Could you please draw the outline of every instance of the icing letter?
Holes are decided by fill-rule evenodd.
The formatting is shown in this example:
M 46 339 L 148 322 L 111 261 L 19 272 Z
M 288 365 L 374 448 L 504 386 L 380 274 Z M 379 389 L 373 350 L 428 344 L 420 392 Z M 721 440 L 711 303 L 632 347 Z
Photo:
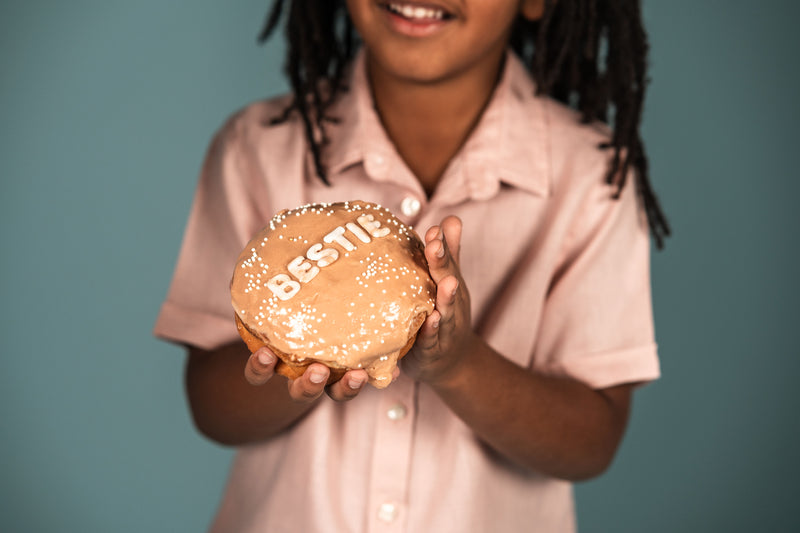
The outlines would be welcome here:
M 356 237 L 364 243 L 368 243 L 372 241 L 369 236 L 357 224 L 350 222 L 346 224 L 346 228 L 350 230 Z
M 339 254 L 337 250 L 333 248 L 327 248 L 323 249 L 323 244 L 313 244 L 308 250 L 306 256 L 310 261 L 316 261 L 318 267 L 324 267 L 329 265 L 338 259 Z
M 346 251 L 352 251 L 356 248 L 351 242 L 344 237 L 345 227 L 339 226 L 325 236 L 323 240 L 327 243 L 335 242 L 343 247 Z
M 390 229 L 385 227 L 381 227 L 380 222 L 376 221 L 371 213 L 370 214 L 362 215 L 357 218 L 358 223 L 369 233 L 374 237 L 384 237 L 390 233 Z
M 304 256 L 298 256 L 288 264 L 288 271 L 297 278 L 301 282 L 306 283 L 312 280 L 319 272 L 319 268 L 304 260 Z
M 287 300 L 293 297 L 300 289 L 300 284 L 285 274 L 278 274 L 270 279 L 267 283 L 267 287 L 279 298 L 282 300 Z

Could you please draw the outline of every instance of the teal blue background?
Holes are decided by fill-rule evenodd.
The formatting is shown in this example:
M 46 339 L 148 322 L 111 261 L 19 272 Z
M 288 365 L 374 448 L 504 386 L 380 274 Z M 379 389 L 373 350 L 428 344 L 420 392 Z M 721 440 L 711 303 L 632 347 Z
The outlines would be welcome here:
M 69 1 L 0 2 L 0 347 L 0 531 L 193 532 L 206 528 L 222 489 L 231 452 L 199 437 L 191 425 L 182 392 L 182 350 L 151 338 L 150 331 L 171 274 L 203 153 L 212 133 L 229 113 L 250 101 L 286 90 L 280 72 L 282 45 L 277 41 L 260 48 L 255 43 L 266 1 Z M 655 314 L 664 378 L 638 392 L 630 429 L 616 461 L 605 477 L 576 486 L 580 521 L 584 532 L 800 531 L 800 519 L 792 511 L 800 470 L 796 383 L 800 369 L 797 343 L 799 254 L 797 245 L 799 184 L 797 166 L 799 10 L 795 2 L 647 1 L 644 8 L 652 46 L 652 78 L 643 129 L 651 157 L 652 174 L 675 231 L 665 251 L 653 256 Z

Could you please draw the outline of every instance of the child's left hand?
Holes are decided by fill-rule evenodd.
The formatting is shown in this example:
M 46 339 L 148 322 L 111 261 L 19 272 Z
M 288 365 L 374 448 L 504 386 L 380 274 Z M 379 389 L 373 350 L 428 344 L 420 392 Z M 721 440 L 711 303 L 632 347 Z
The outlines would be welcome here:
M 447 377 L 453 367 L 467 351 L 474 339 L 475 335 L 471 328 L 470 311 L 470 297 L 459 268 L 459 257 L 462 223 L 456 216 L 449 216 L 442 221 L 440 225 L 431 227 L 425 234 L 425 253 L 432 279 L 437 285 L 435 309 L 428 317 L 420 329 L 414 346 L 402 360 L 402 368 L 416 380 L 433 383 Z

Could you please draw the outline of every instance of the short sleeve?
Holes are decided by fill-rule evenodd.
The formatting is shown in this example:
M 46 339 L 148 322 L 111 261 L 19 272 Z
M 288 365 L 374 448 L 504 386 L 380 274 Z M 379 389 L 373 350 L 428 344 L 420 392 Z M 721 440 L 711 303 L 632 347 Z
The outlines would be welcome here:
M 650 280 L 650 244 L 647 223 L 640 208 L 633 180 L 629 180 L 618 199 L 612 198 L 612 188 L 602 182 L 588 194 L 581 207 L 577 222 L 566 241 L 563 259 L 549 291 L 536 348 L 536 358 L 547 371 L 577 379 L 594 388 L 603 388 L 625 383 L 652 381 L 660 376 L 660 372 L 654 334 Z
M 206 154 L 170 287 L 155 324 L 154 335 L 162 339 L 207 349 L 212 349 L 239 338 L 235 326 L 230 299 L 229 285 L 236 259 L 254 231 L 260 227 L 263 217 L 259 214 L 254 198 L 254 172 L 247 167 L 241 154 L 244 142 L 235 116 L 217 133 Z

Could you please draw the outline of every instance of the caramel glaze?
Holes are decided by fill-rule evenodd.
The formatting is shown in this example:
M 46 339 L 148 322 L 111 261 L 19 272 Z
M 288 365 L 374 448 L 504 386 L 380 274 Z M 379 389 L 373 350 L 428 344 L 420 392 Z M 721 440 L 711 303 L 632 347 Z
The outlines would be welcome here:
M 310 363 L 319 362 L 331 367 L 331 380 L 339 379 L 348 369 L 365 368 L 372 386 L 383 388 L 389 384 L 398 361 L 413 345 L 418 330 L 434 306 L 436 286 L 430 277 L 420 237 L 383 207 L 362 201 L 330 204 L 312 204 L 281 212 L 249 242 L 239 256 L 231 283 L 231 294 L 238 330 L 252 352 L 265 344 L 281 359 L 275 371 L 293 379 L 300 376 Z

